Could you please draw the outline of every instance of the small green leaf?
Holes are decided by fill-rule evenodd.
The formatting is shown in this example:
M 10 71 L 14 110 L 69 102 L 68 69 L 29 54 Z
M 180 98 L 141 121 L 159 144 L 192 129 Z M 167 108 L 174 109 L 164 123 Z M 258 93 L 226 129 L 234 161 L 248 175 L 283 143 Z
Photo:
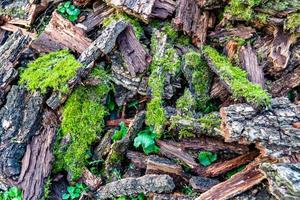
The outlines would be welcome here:
M 155 145 L 155 139 L 157 136 L 157 134 L 150 129 L 146 129 L 144 130 L 139 132 L 137 137 L 134 140 L 134 147 L 138 148 L 141 146 L 142 146 L 144 153 L 148 155 L 148 154 L 153 153 L 158 153 L 159 149 L 159 147 Z
M 217 160 L 217 155 L 218 154 L 207 151 L 200 151 L 198 155 L 198 159 L 200 164 L 206 167 L 207 166 L 211 165 L 211 164 Z
M 71 3 L 72 2 L 69 1 L 65 2 L 64 6 L 65 8 L 69 8 L 71 4 Z
M 67 190 L 70 194 L 73 193 L 74 193 L 75 189 L 75 187 L 69 186 L 68 188 L 67 186 Z
M 127 134 L 128 130 L 128 128 L 124 122 L 120 122 L 119 127 L 120 125 L 120 130 L 115 131 L 115 132 L 112 138 L 112 139 L 114 143 L 115 141 L 123 139 Z
M 70 198 L 70 194 L 63 194 L 62 199 L 64 200 L 68 200 Z
M 68 18 L 69 21 L 74 22 L 76 21 L 78 17 L 74 15 L 69 15 Z

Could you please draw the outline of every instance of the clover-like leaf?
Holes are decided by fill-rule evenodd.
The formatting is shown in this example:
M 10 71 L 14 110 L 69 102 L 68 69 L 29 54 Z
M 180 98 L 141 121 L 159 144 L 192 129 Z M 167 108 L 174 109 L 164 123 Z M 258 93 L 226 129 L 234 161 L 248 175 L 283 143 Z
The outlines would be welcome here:
M 200 164 L 206 167 L 207 166 L 211 165 L 211 164 L 217 160 L 217 155 L 218 154 L 207 151 L 200 151 L 198 155 L 198 159 Z

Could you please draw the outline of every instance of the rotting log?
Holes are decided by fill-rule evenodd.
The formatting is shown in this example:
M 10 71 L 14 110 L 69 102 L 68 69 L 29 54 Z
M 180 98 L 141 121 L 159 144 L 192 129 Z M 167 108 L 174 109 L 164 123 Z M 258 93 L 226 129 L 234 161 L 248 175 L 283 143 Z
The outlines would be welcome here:
M 128 25 L 126 29 L 118 36 L 117 41 L 120 51 L 125 62 L 125 67 L 126 65 L 127 69 L 132 77 L 135 77 L 137 73 L 141 74 L 145 72 L 151 62 L 151 56 L 149 55 L 141 44 L 136 37 L 132 26 Z
M 10 90 L 12 81 L 14 81 L 18 74 L 17 70 L 14 68 L 17 63 L 18 59 L 20 55 L 24 50 L 28 43 L 29 43 L 30 39 L 28 35 L 27 36 L 22 34 L 21 31 L 18 31 L 13 34 L 10 37 L 0 48 L 0 107 L 1 107 L 5 100 L 5 96 L 8 91 Z
M 0 129 L 0 176 L 6 178 L 10 178 L 16 180 L 21 172 L 21 160 L 25 153 L 27 144 L 28 144 L 33 136 L 37 135 L 41 126 L 41 117 L 43 102 L 43 97 L 38 93 L 31 94 L 26 92 L 22 87 L 12 86 L 11 90 L 8 94 L 6 103 L 0 111 L 0 120 L 1 124 Z
M 200 47 L 204 43 L 206 39 L 208 26 L 210 22 L 210 18 L 211 14 L 207 11 L 205 11 L 201 12 L 201 10 L 196 1 L 192 0 L 180 0 L 178 1 L 177 2 L 177 6 L 176 15 L 172 22 L 176 29 L 181 30 L 186 34 L 192 37 L 193 44 L 194 44 L 198 47 Z
M 273 164 L 269 163 L 263 163 L 260 167 L 261 171 L 264 173 L 267 178 L 269 185 L 269 190 L 272 195 L 276 197 L 276 199 L 298 199 L 300 195 L 300 164 L 298 163 L 294 164 L 282 163 Z
M 23 193 L 23 200 L 37 200 L 41 198 L 43 194 L 46 178 L 50 175 L 52 167 L 52 162 L 54 161 L 54 157 L 52 153 L 52 147 L 56 133 L 56 129 L 58 126 L 58 118 L 54 113 L 50 111 L 46 111 L 43 116 L 42 127 L 38 135 L 33 138 L 31 142 L 27 145 L 25 154 L 22 160 L 21 172 L 19 176 L 18 180 L 16 184 L 22 189 Z
M 205 175 L 211 177 L 215 177 L 225 173 L 242 165 L 249 163 L 255 159 L 259 154 L 259 152 L 257 151 L 253 151 L 246 154 L 242 155 L 239 156 L 230 160 L 225 161 L 221 162 L 215 163 L 206 168 L 205 169 Z
M 142 193 L 146 194 L 151 192 L 155 193 L 172 192 L 172 191 L 175 187 L 173 180 L 170 176 L 166 175 L 144 175 L 144 176 L 137 178 L 129 178 L 121 179 L 121 180 L 109 183 L 102 187 L 100 187 L 96 194 L 97 199 L 105 199 L 126 195 L 126 196 L 131 195 Z
M 256 144 L 256 146 L 260 151 L 261 157 L 269 157 L 280 160 L 287 158 L 300 151 L 300 142 L 299 137 L 300 129 L 293 126 L 294 123 L 298 123 L 300 120 L 300 105 L 292 104 L 287 98 L 281 97 L 283 98 L 276 98 L 271 100 L 271 104 L 269 108 L 258 111 L 253 107 L 247 104 L 237 104 L 221 108 L 220 112 L 222 118 L 221 133 L 225 139 L 225 142 L 238 142 L 242 144 Z
M 54 11 L 51 20 L 47 26 L 46 26 L 45 30 L 38 39 L 32 42 L 31 47 L 35 49 L 40 52 L 52 52 L 50 51 L 61 49 L 61 47 L 70 49 L 76 52 L 81 53 L 87 49 L 91 45 L 92 41 L 87 37 L 84 30 L 76 26 L 66 18 Z M 58 47 L 58 49 L 55 48 Z
M 217 179 L 213 179 L 199 176 L 193 176 L 189 181 L 190 186 L 196 191 L 200 192 L 204 192 L 208 190 L 214 186 L 220 183 Z
M 74 78 L 68 81 L 69 88 L 69 92 L 67 94 L 53 93 L 46 102 L 48 106 L 54 110 L 58 108 L 62 103 L 64 103 L 70 93 L 71 93 L 75 86 L 81 83 L 82 79 L 86 78 L 94 66 L 94 62 L 102 55 L 106 55 L 112 50 L 115 45 L 118 35 L 126 28 L 128 24 L 123 20 L 113 21 L 109 26 L 104 29 L 99 37 L 86 49 L 82 53 L 78 59 L 78 60 L 82 65 L 82 67 L 78 69 L 77 74 Z
M 248 75 L 248 79 L 253 83 L 261 85 L 263 88 L 265 83 L 263 70 L 261 66 L 258 65 L 257 57 L 255 52 L 250 45 L 249 43 L 245 48 L 245 46 L 241 47 L 240 52 L 240 58 L 242 65 L 242 67 L 246 70 Z
M 251 169 L 249 170 L 245 170 L 241 172 L 238 173 L 229 179 L 216 185 L 207 191 L 201 194 L 196 200 L 225 200 L 235 196 L 251 188 L 255 185 L 259 184 L 262 180 L 266 178 L 265 175 L 258 170 L 256 169 Z
M 85 20 L 81 23 L 76 24 L 77 27 L 82 28 L 85 32 L 89 32 L 95 28 L 95 27 L 99 26 L 103 23 L 104 19 L 108 17 L 113 14 L 115 9 L 112 8 L 103 3 L 99 7 L 98 5 L 97 10 L 89 14 Z
M 270 84 L 270 88 L 269 90 L 272 95 L 272 96 L 277 97 L 286 95 L 288 92 L 294 88 L 295 88 L 300 85 L 300 64 L 298 67 L 293 70 L 289 73 L 284 75 L 279 79 L 275 81 Z

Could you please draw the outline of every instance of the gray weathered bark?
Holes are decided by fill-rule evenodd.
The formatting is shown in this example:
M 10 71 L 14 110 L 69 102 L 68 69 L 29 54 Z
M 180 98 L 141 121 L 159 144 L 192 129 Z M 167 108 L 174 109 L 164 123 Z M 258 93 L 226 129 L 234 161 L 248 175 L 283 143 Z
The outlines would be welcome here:
M 165 192 L 167 193 L 172 191 L 175 187 L 173 180 L 170 176 L 166 175 L 147 175 L 137 178 L 128 178 L 122 179 L 118 181 L 112 182 L 102 187 L 97 191 L 96 195 L 97 199 L 106 199 L 114 197 L 116 197 L 124 195 L 129 195 L 142 193 L 146 194 L 150 192 L 161 193 Z
M 249 144 L 256 143 L 257 148 L 261 150 L 261 156 L 269 156 L 280 160 L 290 156 L 300 151 L 300 141 L 299 139 L 300 129 L 293 126 L 293 124 L 300 121 L 300 105 L 293 104 L 286 98 L 277 98 L 271 100 L 271 104 L 270 108 L 259 111 L 247 104 L 237 104 L 221 108 L 222 125 L 221 126 L 222 131 L 221 133 L 225 139 L 225 142 L 238 142 L 244 144 Z

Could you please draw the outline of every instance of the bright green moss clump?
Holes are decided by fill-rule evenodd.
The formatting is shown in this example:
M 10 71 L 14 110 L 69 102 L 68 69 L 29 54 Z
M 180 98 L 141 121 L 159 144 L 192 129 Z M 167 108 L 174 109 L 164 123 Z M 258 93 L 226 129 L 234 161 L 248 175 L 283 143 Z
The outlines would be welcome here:
M 107 109 L 102 103 L 104 97 L 112 89 L 108 83 L 104 82 L 96 86 L 85 87 L 81 86 L 74 91 L 67 101 L 62 112 L 62 118 L 61 131 L 63 137 L 69 135 L 71 140 L 66 149 L 56 151 L 56 170 L 65 169 L 73 176 L 71 177 L 75 179 L 80 177 L 82 169 L 86 164 L 89 156 L 88 153 L 90 146 L 95 140 L 102 129 L 104 125 L 104 118 L 107 113 Z M 100 69 L 95 69 L 92 75 L 98 75 L 103 80 L 107 80 L 104 70 Z
M 260 5 L 262 0 L 231 0 L 229 4 L 230 5 L 225 8 L 225 13 L 229 13 L 231 15 L 247 21 L 252 19 L 254 16 L 254 7 Z
M 33 91 L 40 90 L 41 93 L 46 93 L 48 88 L 50 89 L 64 93 L 68 92 L 68 86 L 67 82 L 76 75 L 76 70 L 82 65 L 76 61 L 75 57 L 66 50 L 60 50 L 62 51 L 53 52 L 42 56 L 30 63 L 29 63 L 27 67 L 21 75 L 20 80 L 20 84 L 25 84 L 29 89 Z
M 215 49 L 209 46 L 204 46 L 203 50 L 206 55 L 210 58 L 212 62 L 222 79 L 228 84 L 230 88 L 234 98 L 244 97 L 247 102 L 260 106 L 266 106 L 270 104 L 270 96 L 260 85 L 251 83 L 247 78 L 247 73 L 240 68 L 232 65 L 228 59 L 228 58 L 222 55 Z
M 288 14 L 287 21 L 285 24 L 284 28 L 287 30 L 293 31 L 297 29 L 299 26 L 300 28 L 300 13 L 293 13 L 289 15 Z

